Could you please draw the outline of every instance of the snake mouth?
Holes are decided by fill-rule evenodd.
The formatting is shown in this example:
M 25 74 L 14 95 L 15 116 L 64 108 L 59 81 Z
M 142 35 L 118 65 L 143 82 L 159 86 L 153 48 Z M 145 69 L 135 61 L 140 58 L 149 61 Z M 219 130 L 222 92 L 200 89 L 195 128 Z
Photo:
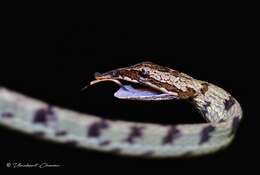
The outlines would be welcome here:
M 100 77 L 90 82 L 90 85 L 94 85 L 94 84 L 107 81 L 110 81 L 119 85 L 120 86 L 119 90 L 114 93 L 115 98 L 131 100 L 148 101 L 168 100 L 177 99 L 177 97 L 173 95 L 168 94 L 157 89 L 140 83 L 136 81 L 126 80 L 122 80 L 120 81 L 117 79 L 106 77 L 104 77 L 100 78 Z

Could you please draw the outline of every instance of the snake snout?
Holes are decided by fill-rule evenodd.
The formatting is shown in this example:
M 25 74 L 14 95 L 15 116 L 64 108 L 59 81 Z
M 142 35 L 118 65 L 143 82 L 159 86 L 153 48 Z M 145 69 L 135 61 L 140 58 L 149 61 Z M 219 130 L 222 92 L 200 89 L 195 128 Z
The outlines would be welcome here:
M 114 79 L 118 78 L 117 75 L 117 71 L 113 70 L 114 71 L 111 71 L 103 73 L 96 72 L 94 75 L 97 80 L 110 79 Z
M 101 76 L 102 74 L 98 72 L 95 72 L 94 75 L 95 78 L 97 78 Z

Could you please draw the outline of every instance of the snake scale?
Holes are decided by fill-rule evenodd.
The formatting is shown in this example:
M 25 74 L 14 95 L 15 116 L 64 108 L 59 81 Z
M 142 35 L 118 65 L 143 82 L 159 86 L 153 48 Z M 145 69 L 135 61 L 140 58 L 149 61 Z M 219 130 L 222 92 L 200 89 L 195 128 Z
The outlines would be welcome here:
M 43 139 L 88 149 L 115 153 L 120 155 L 124 155 L 148 157 L 177 157 L 201 155 L 211 153 L 219 150 L 227 146 L 233 139 L 242 117 L 242 110 L 239 103 L 227 92 L 221 88 L 207 82 L 195 79 L 184 73 L 149 62 L 143 62 L 129 67 L 121 68 L 102 73 L 95 73 L 95 80 L 90 83 L 90 85 L 104 81 L 113 81 L 121 86 L 119 90 L 115 93 L 115 97 L 122 99 L 150 101 L 155 100 L 188 100 L 198 109 L 206 121 L 205 123 L 187 124 L 175 124 L 163 125 L 159 124 L 109 120 L 87 114 L 83 114 L 51 105 L 46 103 L 7 89 L 0 86 L 0 125 L 17 130 L 37 137 Z M 145 88 L 135 88 L 130 85 L 123 85 L 120 81 L 135 83 L 142 85 Z

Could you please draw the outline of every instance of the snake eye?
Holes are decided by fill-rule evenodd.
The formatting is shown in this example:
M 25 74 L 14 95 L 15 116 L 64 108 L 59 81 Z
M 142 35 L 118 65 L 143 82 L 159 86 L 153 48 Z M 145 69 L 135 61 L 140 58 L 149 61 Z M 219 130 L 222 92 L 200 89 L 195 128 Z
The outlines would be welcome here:
M 148 72 L 143 69 L 139 72 L 139 75 L 144 78 L 148 78 L 149 76 L 149 72 Z
M 112 73 L 112 76 L 116 76 L 116 72 L 114 70 Z

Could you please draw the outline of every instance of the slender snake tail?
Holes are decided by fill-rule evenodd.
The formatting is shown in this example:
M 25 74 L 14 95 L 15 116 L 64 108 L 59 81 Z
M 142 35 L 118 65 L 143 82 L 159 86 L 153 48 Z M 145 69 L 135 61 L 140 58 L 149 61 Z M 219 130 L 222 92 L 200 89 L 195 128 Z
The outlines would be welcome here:
M 138 83 L 151 89 L 158 91 L 156 93 L 151 90 L 142 90 L 134 89 L 129 86 L 122 86 L 119 91 L 114 94 L 118 98 L 133 100 L 169 100 L 173 99 L 190 100 L 206 120 L 208 123 L 192 124 L 164 125 L 156 124 L 106 120 L 92 115 L 83 114 L 51 105 L 43 102 L 9 90 L 0 86 L 0 125 L 25 133 L 36 136 L 43 139 L 84 148 L 124 155 L 150 157 L 173 157 L 192 156 L 205 154 L 217 151 L 226 146 L 233 140 L 242 117 L 242 111 L 239 103 L 226 91 L 212 84 L 203 81 L 197 80 L 183 73 L 148 62 L 144 62 L 128 67 L 118 69 L 101 74 L 97 74 L 94 83 L 105 80 L 114 81 L 125 80 L 131 82 Z

